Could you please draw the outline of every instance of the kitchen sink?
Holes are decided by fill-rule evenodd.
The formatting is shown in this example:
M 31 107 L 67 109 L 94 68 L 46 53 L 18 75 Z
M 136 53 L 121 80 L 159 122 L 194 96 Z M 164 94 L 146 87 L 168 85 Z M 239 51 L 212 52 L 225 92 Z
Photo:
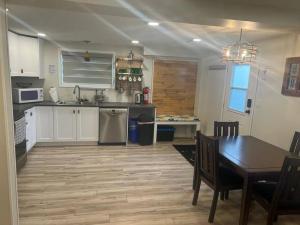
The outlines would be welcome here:
M 86 101 L 81 102 L 75 101 L 62 101 L 56 104 L 63 105 L 88 105 L 92 104 L 92 102 Z

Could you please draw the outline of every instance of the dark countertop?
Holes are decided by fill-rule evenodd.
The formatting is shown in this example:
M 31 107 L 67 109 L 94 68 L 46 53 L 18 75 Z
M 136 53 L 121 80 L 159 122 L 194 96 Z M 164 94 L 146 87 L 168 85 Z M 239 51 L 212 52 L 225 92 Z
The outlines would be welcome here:
M 14 118 L 15 120 L 25 113 L 23 112 L 35 106 L 48 106 L 69 107 L 89 107 L 110 108 L 155 108 L 155 106 L 151 104 L 143 105 L 145 104 L 140 104 L 121 102 L 104 102 L 100 104 L 92 103 L 83 104 L 69 103 L 63 104 L 59 104 L 49 101 L 42 101 L 44 102 L 39 102 L 20 104 L 13 104 L 13 110 Z

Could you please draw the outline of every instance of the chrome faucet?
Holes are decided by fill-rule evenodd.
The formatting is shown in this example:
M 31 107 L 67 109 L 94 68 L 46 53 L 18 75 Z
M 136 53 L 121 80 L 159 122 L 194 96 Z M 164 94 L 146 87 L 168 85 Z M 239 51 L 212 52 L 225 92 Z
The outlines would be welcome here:
M 76 98 L 79 104 L 81 102 L 80 89 L 79 85 L 76 85 L 73 90 L 73 94 L 77 93 L 76 92 L 76 89 L 78 89 L 78 96 L 77 94 Z

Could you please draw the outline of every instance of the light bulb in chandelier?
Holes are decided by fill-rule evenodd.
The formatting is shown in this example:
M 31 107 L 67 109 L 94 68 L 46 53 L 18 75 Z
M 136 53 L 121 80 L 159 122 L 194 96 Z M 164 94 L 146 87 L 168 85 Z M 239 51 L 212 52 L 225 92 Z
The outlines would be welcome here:
M 222 57 L 224 61 L 245 64 L 255 61 L 257 53 L 257 49 L 255 45 L 247 42 L 243 42 L 242 39 L 242 32 L 243 30 L 241 29 L 239 41 L 238 40 L 235 44 L 226 46 L 227 47 L 223 48 L 223 52 Z

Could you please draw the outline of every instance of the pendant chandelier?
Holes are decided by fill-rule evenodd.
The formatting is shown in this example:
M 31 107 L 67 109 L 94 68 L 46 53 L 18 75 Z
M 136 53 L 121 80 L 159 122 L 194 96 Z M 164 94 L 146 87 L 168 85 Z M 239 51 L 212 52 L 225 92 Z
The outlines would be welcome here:
M 247 64 L 252 62 L 255 61 L 257 53 L 257 47 L 254 45 L 250 43 L 246 42 L 242 42 L 242 39 L 243 31 L 241 28 L 239 41 L 232 45 L 226 46 L 228 47 L 223 48 L 223 60 L 228 62 L 232 62 L 242 64 Z

